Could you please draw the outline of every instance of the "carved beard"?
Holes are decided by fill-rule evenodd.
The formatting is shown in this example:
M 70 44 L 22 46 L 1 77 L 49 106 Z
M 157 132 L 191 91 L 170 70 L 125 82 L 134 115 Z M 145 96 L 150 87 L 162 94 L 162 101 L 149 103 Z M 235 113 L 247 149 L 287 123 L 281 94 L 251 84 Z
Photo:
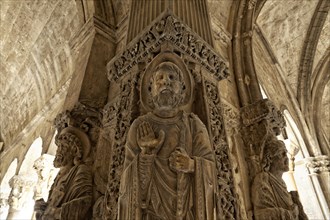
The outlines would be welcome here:
M 174 93 L 173 91 L 167 90 L 163 90 L 163 91 L 159 93 L 153 97 L 153 102 L 157 108 L 172 108 L 177 107 L 180 103 L 182 99 L 182 96 L 179 94 Z
M 59 168 L 65 166 L 65 159 L 63 155 L 61 154 L 56 154 L 53 164 L 55 168 Z
M 55 158 L 53 164 L 55 168 L 59 168 L 64 167 L 70 164 L 73 160 L 73 159 L 70 153 L 68 152 L 64 152 L 63 154 L 61 153 L 55 155 Z

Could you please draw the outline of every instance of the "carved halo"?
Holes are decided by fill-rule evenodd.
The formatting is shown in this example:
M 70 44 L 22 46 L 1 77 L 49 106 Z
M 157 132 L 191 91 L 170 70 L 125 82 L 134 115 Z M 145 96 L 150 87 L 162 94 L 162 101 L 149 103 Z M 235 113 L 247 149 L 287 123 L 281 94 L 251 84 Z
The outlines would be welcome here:
M 141 86 L 140 95 L 142 105 L 148 112 L 153 110 L 154 106 L 148 101 L 151 100 L 151 96 L 150 87 L 149 87 L 152 75 L 155 73 L 155 70 L 161 63 L 168 62 L 175 64 L 181 71 L 183 79 L 184 85 L 185 85 L 183 89 L 185 94 L 182 103 L 179 105 L 182 106 L 186 105 L 191 101 L 192 95 L 192 80 L 187 67 L 180 56 L 177 55 L 172 52 L 163 52 L 156 56 L 153 60 L 147 67 L 142 77 L 142 82 Z
M 82 144 L 83 152 L 82 161 L 85 161 L 89 156 L 91 150 L 91 146 L 90 141 L 86 133 L 81 130 L 77 128 L 73 127 L 70 126 L 63 129 L 60 134 L 70 133 L 78 137 Z

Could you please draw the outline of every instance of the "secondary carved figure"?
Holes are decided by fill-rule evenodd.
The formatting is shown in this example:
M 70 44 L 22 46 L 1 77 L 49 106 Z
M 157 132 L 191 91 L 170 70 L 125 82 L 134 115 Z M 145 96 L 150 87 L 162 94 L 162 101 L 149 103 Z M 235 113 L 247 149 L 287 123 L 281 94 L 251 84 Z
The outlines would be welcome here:
M 92 200 L 92 174 L 89 166 L 88 166 L 83 162 L 88 158 L 90 151 L 90 144 L 87 135 L 83 132 L 76 128 L 70 127 L 64 129 L 56 139 L 56 143 L 58 147 L 54 161 L 54 166 L 61 169 L 60 170 L 51 188 L 48 201 L 46 202 L 42 199 L 36 201 L 35 208 L 37 220 L 53 220 L 57 219 L 64 220 L 73 220 L 88 219 L 89 217 Z
M 265 144 L 261 163 L 262 165 L 263 171 L 256 175 L 252 187 L 252 200 L 254 207 L 255 220 L 262 220 L 266 219 L 273 220 L 302 220 L 307 218 L 301 207 L 299 200 L 295 203 L 287 189 L 282 177 L 283 173 L 289 170 L 287 152 L 283 142 L 274 138 L 269 140 Z

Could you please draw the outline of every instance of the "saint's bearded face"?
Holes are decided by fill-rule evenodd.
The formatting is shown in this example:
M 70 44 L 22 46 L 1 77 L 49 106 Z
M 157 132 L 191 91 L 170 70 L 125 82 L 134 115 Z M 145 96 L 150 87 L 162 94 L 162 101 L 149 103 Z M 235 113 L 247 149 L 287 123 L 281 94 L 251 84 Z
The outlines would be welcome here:
M 285 149 L 281 144 L 279 150 L 279 151 L 277 155 L 273 157 L 272 167 L 273 166 L 278 170 L 283 172 L 287 172 L 289 169 L 289 160 L 287 156 L 287 153 Z
M 65 142 L 61 142 L 58 146 L 55 157 L 53 164 L 54 162 L 54 167 L 58 168 L 67 166 L 73 164 L 73 160 L 74 158 L 70 149 L 70 146 Z
M 169 68 L 162 68 L 158 69 L 153 78 L 153 83 L 151 92 L 152 92 L 153 101 L 156 107 L 156 108 L 163 109 L 170 109 L 178 107 L 182 99 L 182 85 L 179 78 L 179 74 L 174 70 Z

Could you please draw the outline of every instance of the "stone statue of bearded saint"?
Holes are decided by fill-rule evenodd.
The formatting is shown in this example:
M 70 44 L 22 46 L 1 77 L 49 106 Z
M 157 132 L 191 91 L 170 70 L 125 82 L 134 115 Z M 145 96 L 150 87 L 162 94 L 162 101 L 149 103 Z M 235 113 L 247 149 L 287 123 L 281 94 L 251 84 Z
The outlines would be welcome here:
M 183 98 L 184 90 L 183 77 L 179 68 L 173 62 L 163 62 L 156 68 L 150 80 L 151 96 L 154 106 L 153 111 L 137 118 L 130 127 L 127 138 L 124 167 L 120 186 L 118 219 L 122 220 L 145 219 L 143 220 L 178 219 L 186 220 L 195 219 L 214 219 L 215 197 L 215 160 L 208 133 L 204 125 L 198 117 L 191 113 L 187 113 L 179 109 Z
M 302 208 L 300 201 L 296 198 L 293 199 L 287 189 L 285 183 L 282 178 L 282 174 L 288 171 L 289 167 L 287 153 L 285 146 L 283 142 L 275 138 L 267 141 L 265 145 L 262 160 L 263 171 L 256 175 L 252 187 L 252 201 L 254 208 L 255 220 L 303 220 L 308 219 Z
M 56 138 L 56 143 L 58 147 L 54 161 L 54 166 L 61 169 L 56 177 L 49 193 L 48 201 L 46 202 L 42 199 L 36 201 L 35 208 L 37 220 L 73 220 L 90 219 L 90 209 L 92 201 L 92 173 L 90 167 L 84 163 L 88 158 L 90 150 L 90 144 L 87 135 L 82 131 L 76 128 L 69 127 L 62 130 L 62 131 Z

